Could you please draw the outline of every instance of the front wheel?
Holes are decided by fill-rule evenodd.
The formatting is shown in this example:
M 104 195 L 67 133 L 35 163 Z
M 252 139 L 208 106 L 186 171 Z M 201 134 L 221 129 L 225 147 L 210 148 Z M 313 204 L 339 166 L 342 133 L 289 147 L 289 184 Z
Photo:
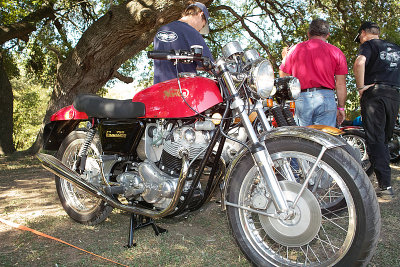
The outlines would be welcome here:
M 56 175 L 55 179 L 58 196 L 64 209 L 71 218 L 80 223 L 90 225 L 95 225 L 105 220 L 111 212 L 113 208 L 100 199 L 95 197 L 65 180 L 57 176 Z M 78 153 L 85 140 L 86 132 L 78 130 L 70 133 L 63 141 L 57 153 L 57 158 L 63 162 L 67 166 L 72 169 L 77 165 Z M 85 170 L 81 176 L 84 179 L 93 184 L 99 184 L 100 174 L 100 167 L 95 158 L 97 156 L 101 155 L 102 150 L 98 139 L 96 136 L 88 149 L 88 153 Z
M 227 191 L 227 211 L 229 223 L 236 241 L 245 255 L 254 265 L 262 266 L 361 266 L 366 264 L 371 258 L 375 250 L 380 231 L 380 211 L 373 188 L 367 177 L 362 169 L 349 154 L 340 148 L 328 149 L 315 169 L 313 177 L 317 181 L 314 187 L 307 186 L 294 208 L 294 215 L 288 218 L 270 215 L 276 214 L 275 207 L 265 186 L 249 154 L 241 158 L 232 172 Z M 301 162 L 311 166 L 315 163 L 322 146 L 307 140 L 280 138 L 266 141 L 266 145 L 274 163 L 274 170 L 278 177 L 284 176 L 280 183 L 281 187 L 289 206 L 293 203 L 307 175 L 300 165 L 292 162 Z M 337 197 L 345 200 L 345 205 L 335 210 L 324 208 Z M 284 177 L 288 166 L 292 167 L 295 179 Z M 240 205 L 242 208 L 234 207 L 228 203 Z

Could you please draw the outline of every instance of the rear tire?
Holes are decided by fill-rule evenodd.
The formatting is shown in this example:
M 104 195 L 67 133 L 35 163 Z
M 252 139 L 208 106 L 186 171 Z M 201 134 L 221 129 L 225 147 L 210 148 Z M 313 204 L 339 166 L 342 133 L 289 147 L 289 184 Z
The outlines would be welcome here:
M 354 148 L 359 150 L 361 154 L 361 165 L 364 170 L 367 174 L 370 177 L 373 173 L 373 168 L 368 156 L 367 152 L 366 139 L 365 133 L 363 131 L 355 129 L 349 129 L 351 130 L 346 130 L 344 134 L 342 136 L 350 146 L 354 147 Z
M 248 260 L 257 266 L 303 266 L 307 265 L 318 266 L 363 266 L 369 262 L 376 248 L 381 227 L 379 206 L 372 186 L 364 172 L 351 156 L 341 148 L 334 148 L 326 151 L 315 173 L 332 180 L 324 195 L 320 189 L 313 191 L 306 189 L 296 207 L 297 216 L 291 220 L 283 220 L 275 218 L 227 205 L 227 212 L 229 223 L 236 241 Z M 263 190 L 258 173 L 251 156 L 247 153 L 238 162 L 232 171 L 228 184 L 226 201 L 256 210 L 254 205 L 263 202 L 262 194 Z M 279 139 L 267 140 L 266 144 L 275 165 L 274 169 L 277 174 L 281 171 L 279 162 L 295 158 L 308 161 L 312 167 L 322 147 L 305 139 L 281 138 Z M 324 199 L 329 197 L 330 190 L 335 195 L 335 191 L 345 198 L 346 206 L 338 210 L 324 211 L 322 207 L 320 213 L 315 209 L 315 205 L 324 206 Z M 289 200 L 299 190 L 300 184 L 293 181 L 280 181 L 288 185 L 284 194 Z M 270 199 L 266 197 L 270 201 L 262 212 L 273 213 L 275 208 Z M 319 226 L 315 233 L 316 221 Z
M 58 196 L 64 209 L 71 218 L 80 223 L 88 225 L 94 225 L 100 223 L 106 219 L 113 209 L 102 200 L 93 196 L 81 189 L 61 178 L 56 175 L 55 179 Z M 86 132 L 79 130 L 70 133 L 63 141 L 57 153 L 57 158 L 67 166 L 72 168 L 77 158 L 77 155 L 82 144 L 84 143 Z M 86 164 L 85 172 L 92 172 L 92 177 L 100 173 L 100 168 L 93 156 L 100 155 L 102 152 L 99 139 L 95 136 L 89 149 Z
M 400 159 L 400 136 L 398 130 L 394 130 L 392 138 L 389 142 L 388 147 L 389 145 L 390 157 L 390 162 L 395 163 L 397 163 Z

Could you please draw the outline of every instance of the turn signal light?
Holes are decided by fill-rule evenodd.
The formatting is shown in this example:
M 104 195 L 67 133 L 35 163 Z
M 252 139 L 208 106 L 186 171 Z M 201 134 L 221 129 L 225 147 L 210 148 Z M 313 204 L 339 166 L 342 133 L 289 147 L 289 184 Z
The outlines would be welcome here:
M 268 98 L 267 101 L 267 107 L 271 107 L 269 108 L 273 107 L 273 99 L 272 98 Z

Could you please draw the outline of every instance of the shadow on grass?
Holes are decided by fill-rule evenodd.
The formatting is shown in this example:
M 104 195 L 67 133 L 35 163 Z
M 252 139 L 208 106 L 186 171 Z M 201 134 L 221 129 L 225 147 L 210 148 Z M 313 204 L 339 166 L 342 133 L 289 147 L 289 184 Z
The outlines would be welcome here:
M 250 266 L 236 245 L 230 233 L 225 214 L 215 202 L 208 203 L 201 210 L 179 218 L 157 220 L 157 223 L 169 232 L 156 237 L 151 227 L 142 229 L 135 233 L 137 247 L 129 249 L 124 247 L 128 240 L 129 214 L 116 210 L 101 224 L 94 226 L 86 226 L 75 222 L 66 215 L 61 206 L 56 193 L 53 175 L 42 169 L 34 158 L 20 160 L 0 158 L 0 209 L 1 217 L 24 225 L 72 244 L 81 248 L 123 264 L 133 266 Z M 37 236 L 32 233 L 13 229 L 0 223 L 0 266 L 118 266 L 53 240 Z M 400 222 L 400 202 L 398 197 L 387 203 L 380 203 L 382 218 L 382 229 L 377 251 L 369 266 L 400 266 L 398 254 L 400 250 L 400 237 L 397 233 Z M 393 165 L 392 181 L 394 189 L 400 193 L 400 165 Z

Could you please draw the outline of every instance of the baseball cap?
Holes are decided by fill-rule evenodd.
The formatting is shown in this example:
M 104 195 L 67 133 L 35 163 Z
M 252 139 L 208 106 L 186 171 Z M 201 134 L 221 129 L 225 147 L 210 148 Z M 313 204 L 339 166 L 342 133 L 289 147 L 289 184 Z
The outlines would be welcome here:
M 360 40 L 360 35 L 362 30 L 364 30 L 374 28 L 380 29 L 377 23 L 373 22 L 364 22 L 360 27 L 358 31 L 358 33 L 354 40 L 354 42 L 358 42 L 359 44 Z
M 201 9 L 205 17 L 206 21 L 206 23 L 204 27 L 200 30 L 200 34 L 208 34 L 209 32 L 209 27 L 208 23 L 209 19 L 209 13 L 207 8 L 204 4 L 199 2 L 195 2 L 195 3 L 188 6 L 187 8 L 191 7 L 196 6 Z

